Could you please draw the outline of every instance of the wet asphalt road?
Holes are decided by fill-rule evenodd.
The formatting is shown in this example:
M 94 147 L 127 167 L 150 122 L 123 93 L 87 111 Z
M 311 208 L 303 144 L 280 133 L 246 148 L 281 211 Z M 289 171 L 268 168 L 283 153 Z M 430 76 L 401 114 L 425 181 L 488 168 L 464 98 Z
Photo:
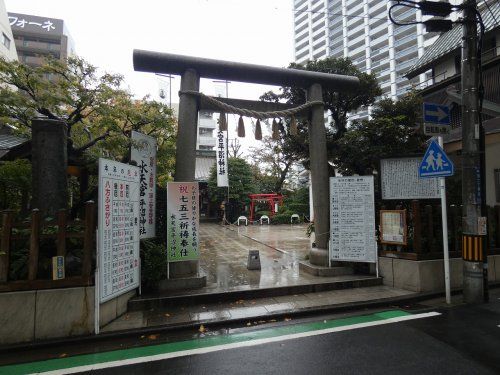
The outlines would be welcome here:
M 496 299 L 488 304 L 477 306 L 466 306 L 440 310 L 441 316 L 327 334 L 279 342 L 268 343 L 257 346 L 225 350 L 209 353 L 95 371 L 94 374 L 289 374 L 500 374 L 500 301 Z

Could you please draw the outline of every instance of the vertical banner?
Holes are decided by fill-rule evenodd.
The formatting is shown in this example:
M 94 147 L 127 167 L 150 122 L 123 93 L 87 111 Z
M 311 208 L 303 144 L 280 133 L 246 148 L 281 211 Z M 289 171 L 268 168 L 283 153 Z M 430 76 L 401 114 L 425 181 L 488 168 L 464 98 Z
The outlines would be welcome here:
M 228 178 L 228 174 L 227 151 L 227 131 L 218 131 L 217 138 L 217 151 L 216 149 L 217 157 L 216 163 L 217 171 L 217 187 L 229 187 Z
M 331 260 L 336 261 L 366 262 L 377 263 L 377 248 L 375 226 L 374 183 L 373 176 L 354 176 L 352 177 L 330 177 L 330 236 Z
M 172 182 L 167 184 L 167 258 L 169 262 L 174 262 L 199 259 L 199 190 L 197 182 Z
M 140 282 L 139 265 L 140 261 L 139 252 L 139 224 L 138 220 L 139 204 L 139 168 L 129 165 L 101 158 L 99 159 L 98 236 L 99 291 L 100 303 L 107 301 L 139 286 Z
M 132 130 L 131 138 L 133 142 L 131 149 L 131 161 L 134 161 L 139 168 L 140 177 L 139 204 L 139 230 L 140 238 L 142 239 L 155 237 L 156 203 L 156 160 L 157 144 L 156 139 L 138 132 Z

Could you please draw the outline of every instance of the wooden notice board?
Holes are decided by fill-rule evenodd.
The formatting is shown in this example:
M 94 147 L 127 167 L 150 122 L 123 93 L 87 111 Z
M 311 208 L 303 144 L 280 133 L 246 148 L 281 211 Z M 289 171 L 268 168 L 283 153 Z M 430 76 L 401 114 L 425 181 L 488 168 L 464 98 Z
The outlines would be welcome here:
M 406 214 L 406 210 L 380 210 L 380 242 L 383 244 L 402 245 L 407 246 L 407 231 Z

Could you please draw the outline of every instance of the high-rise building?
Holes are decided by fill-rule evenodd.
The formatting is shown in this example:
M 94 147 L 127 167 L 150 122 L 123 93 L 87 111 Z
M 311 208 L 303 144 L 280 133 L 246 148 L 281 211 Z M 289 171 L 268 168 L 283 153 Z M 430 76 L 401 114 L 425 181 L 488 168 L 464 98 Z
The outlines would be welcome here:
M 214 132 L 216 128 L 216 121 L 213 117 L 213 113 L 205 111 L 199 111 L 198 127 L 197 146 L 197 150 L 213 150 L 216 144 L 216 140 Z
M 41 66 L 44 62 L 44 57 L 51 55 L 56 59 L 63 60 L 74 54 L 74 44 L 72 39 L 63 20 L 9 12 L 8 17 L 12 31 L 19 59 L 19 61 L 27 65 L 34 66 Z
M 409 81 L 403 76 L 406 72 L 424 52 L 425 48 L 435 40 L 435 34 L 425 32 L 423 25 L 394 26 L 388 18 L 388 9 L 396 2 L 375 0 L 294 0 L 294 39 L 295 59 L 297 63 L 303 64 L 310 60 L 321 59 L 327 57 L 349 57 L 361 71 L 376 74 L 384 96 L 394 99 L 403 94 L 412 86 L 424 82 L 428 77 L 423 73 Z M 422 19 L 421 11 L 412 8 L 398 7 L 393 10 L 393 16 L 403 23 Z M 367 108 L 359 110 L 351 119 L 365 117 L 369 114 Z
M 5 5 L 4 0 L 0 0 L 0 55 L 8 60 L 17 60 L 18 58 L 15 45 L 13 41 L 14 40 L 7 14 Z

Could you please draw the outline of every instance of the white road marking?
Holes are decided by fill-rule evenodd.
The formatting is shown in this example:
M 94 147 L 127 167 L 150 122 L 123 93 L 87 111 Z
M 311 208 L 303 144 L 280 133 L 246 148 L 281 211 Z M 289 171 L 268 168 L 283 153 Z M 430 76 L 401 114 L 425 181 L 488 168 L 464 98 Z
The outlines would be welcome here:
M 192 355 L 196 355 L 225 350 L 232 349 L 255 346 L 270 343 L 284 341 L 332 333 L 382 325 L 407 321 L 437 316 L 442 315 L 438 311 L 404 316 L 375 321 L 355 324 L 344 326 L 306 332 L 285 335 L 262 339 L 253 340 L 236 343 L 218 345 L 210 347 L 201 348 L 154 355 L 101 363 L 45 372 L 42 374 L 49 375 L 71 374 L 101 369 L 118 367 L 156 361 Z

